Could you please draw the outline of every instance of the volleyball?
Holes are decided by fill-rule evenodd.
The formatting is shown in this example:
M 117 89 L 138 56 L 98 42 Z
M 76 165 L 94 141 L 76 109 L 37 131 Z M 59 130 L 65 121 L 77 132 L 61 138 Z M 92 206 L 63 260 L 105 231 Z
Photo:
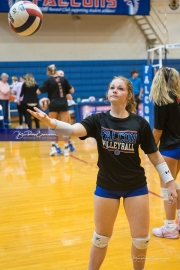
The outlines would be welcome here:
M 47 110 L 50 104 L 50 100 L 46 97 L 39 100 L 40 109 L 41 108 L 43 110 Z
M 19 1 L 14 4 L 10 9 L 8 15 L 8 19 L 11 29 L 19 35 L 24 36 L 29 36 L 34 34 L 41 28 L 43 20 L 43 15 L 39 7 L 35 4 L 29 1 Z

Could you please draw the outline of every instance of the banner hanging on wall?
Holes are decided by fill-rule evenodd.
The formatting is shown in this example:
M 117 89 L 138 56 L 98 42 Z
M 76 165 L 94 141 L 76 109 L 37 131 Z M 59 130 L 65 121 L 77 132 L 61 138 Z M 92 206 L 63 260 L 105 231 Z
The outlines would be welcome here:
M 154 107 L 153 103 L 149 100 L 149 96 L 152 82 L 153 78 L 153 67 L 150 65 L 145 65 L 147 66 L 143 66 L 143 80 L 144 86 L 143 101 L 143 117 L 147 120 L 153 130 L 154 122 Z
M 32 0 L 33 3 L 39 6 L 39 7 L 43 13 L 66 14 L 84 14 L 119 15 L 149 15 L 150 9 L 150 0 Z M 0 0 L 0 12 L 9 12 L 10 7 L 15 3 L 19 1 L 16 0 Z

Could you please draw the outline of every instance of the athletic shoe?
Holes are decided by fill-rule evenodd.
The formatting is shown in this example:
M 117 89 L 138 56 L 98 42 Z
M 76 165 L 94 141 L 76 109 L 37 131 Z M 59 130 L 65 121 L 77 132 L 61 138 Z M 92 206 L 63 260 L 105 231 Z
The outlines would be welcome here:
M 23 127 L 24 126 L 20 125 L 15 128 L 17 129 L 23 129 Z
M 70 152 L 74 152 L 75 150 L 75 148 L 72 143 L 69 143 L 69 148 Z
M 53 145 L 51 146 L 51 150 L 49 154 L 51 156 L 57 155 L 56 147 L 57 146 Z
M 64 156 L 69 156 L 70 155 L 69 151 L 69 147 L 65 147 L 64 150 Z
M 166 226 L 165 225 L 159 228 L 154 228 L 152 231 L 155 236 L 163 238 L 170 238 L 172 239 L 179 238 L 179 232 L 176 226 L 175 228 L 174 225 L 170 225 Z
M 180 218 L 176 220 L 177 230 L 179 230 L 180 232 Z
M 64 153 L 63 152 L 59 146 L 57 145 L 55 145 L 56 149 L 56 153 L 59 155 Z

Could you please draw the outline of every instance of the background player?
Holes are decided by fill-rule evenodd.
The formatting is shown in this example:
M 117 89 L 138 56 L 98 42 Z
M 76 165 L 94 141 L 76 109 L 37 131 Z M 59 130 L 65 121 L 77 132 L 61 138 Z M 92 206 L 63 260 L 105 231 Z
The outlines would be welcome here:
M 47 67 L 47 73 L 50 77 L 46 80 L 44 82 L 37 92 L 37 94 L 45 93 L 46 92 L 48 93 L 48 97 L 50 100 L 49 113 L 49 117 L 64 121 L 65 122 L 69 123 L 69 117 L 68 106 L 67 102 L 66 95 L 74 92 L 74 88 L 71 86 L 66 78 L 58 75 L 57 72 L 56 66 L 53 64 Z M 51 149 L 50 154 L 51 156 L 56 154 L 56 153 L 60 154 L 64 153 L 64 156 L 69 156 L 69 149 L 72 143 L 71 142 L 69 136 L 65 136 L 67 137 L 64 137 L 64 152 L 60 149 L 59 145 L 54 142 L 51 143 Z
M 155 104 L 154 111 L 154 128 L 153 132 L 155 140 L 157 145 L 159 144 L 159 150 L 169 167 L 172 174 L 174 178 L 176 178 L 180 169 L 180 105 L 179 107 L 180 99 L 180 85 L 179 74 L 177 70 L 173 68 L 165 67 L 159 70 L 158 70 L 153 80 L 150 97 Z M 176 181 L 176 188 L 178 195 L 177 203 L 178 213 L 178 227 L 175 222 L 176 214 L 176 203 L 171 207 L 169 207 L 168 200 L 167 188 L 161 178 L 161 189 L 166 215 L 166 220 L 164 226 L 157 228 L 153 229 L 153 234 L 159 237 L 172 238 L 179 238 L 180 222 L 180 185 Z
M 131 73 L 131 77 L 129 79 L 131 82 L 133 86 L 133 92 L 135 97 L 136 105 L 136 111 L 138 115 L 138 109 L 142 95 L 143 91 L 143 85 L 141 80 L 142 79 L 137 76 L 139 75 L 137 70 L 132 70 Z

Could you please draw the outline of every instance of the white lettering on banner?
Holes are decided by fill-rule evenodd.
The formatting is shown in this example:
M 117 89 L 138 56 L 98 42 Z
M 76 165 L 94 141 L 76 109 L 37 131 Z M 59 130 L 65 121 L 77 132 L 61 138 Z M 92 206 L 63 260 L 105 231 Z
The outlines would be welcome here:
M 144 82 L 145 84 L 149 84 L 149 77 L 147 76 L 145 76 Z
M 149 110 L 150 111 L 148 106 L 145 106 L 145 113 L 148 114 L 149 114 Z
M 144 118 L 145 118 L 148 123 L 149 123 L 150 119 L 149 120 L 149 116 L 145 116 Z
M 145 104 L 149 104 L 149 97 L 147 95 L 145 98 Z
M 143 75 L 144 87 L 144 98 L 143 96 L 144 105 L 143 107 L 144 117 L 149 124 L 150 124 L 151 128 L 153 128 L 153 104 L 150 102 L 149 95 L 151 89 L 152 79 L 152 70 L 153 72 L 152 66 L 148 65 L 145 65 L 143 69 L 144 77 Z
M 147 86 L 144 86 L 144 87 L 145 92 L 144 90 L 145 94 L 149 94 L 149 91 Z
M 145 66 L 145 74 L 147 74 L 149 70 L 149 66 Z

